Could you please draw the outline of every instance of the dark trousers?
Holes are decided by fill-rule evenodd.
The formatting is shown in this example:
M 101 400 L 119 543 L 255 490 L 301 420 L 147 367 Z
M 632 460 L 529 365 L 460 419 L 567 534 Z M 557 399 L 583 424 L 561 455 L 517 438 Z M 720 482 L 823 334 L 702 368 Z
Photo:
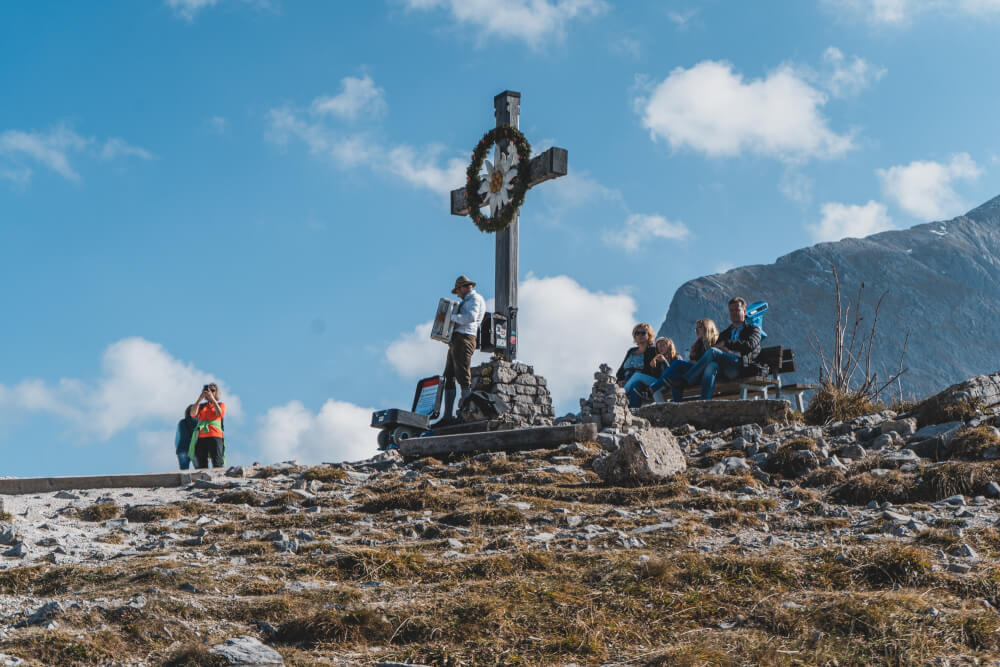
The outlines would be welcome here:
M 202 437 L 198 439 L 195 448 L 195 460 L 196 468 L 203 469 L 209 467 L 209 459 L 211 459 L 212 467 L 222 467 L 224 464 L 224 442 L 222 438 L 214 437 Z
M 449 345 L 448 355 L 444 372 L 446 388 L 454 389 L 456 379 L 461 389 L 471 389 L 471 360 L 476 347 L 476 334 L 467 334 L 453 333 Z

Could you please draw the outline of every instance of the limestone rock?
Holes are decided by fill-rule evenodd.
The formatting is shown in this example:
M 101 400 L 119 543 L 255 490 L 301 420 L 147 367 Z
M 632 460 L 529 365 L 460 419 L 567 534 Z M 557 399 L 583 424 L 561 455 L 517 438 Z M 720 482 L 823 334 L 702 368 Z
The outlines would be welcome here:
M 950 386 L 943 391 L 922 401 L 909 412 L 922 424 L 934 424 L 939 423 L 941 415 L 946 415 L 968 403 L 974 403 L 985 409 L 1000 404 L 1000 371 L 989 375 L 980 375 Z M 976 339 L 975 348 L 988 345 L 987 341 Z M 959 343 L 953 339 L 951 345 Z M 994 358 L 991 366 L 996 363 Z
M 686 461 L 674 437 L 667 428 L 650 428 L 628 434 L 621 439 L 619 449 L 596 459 L 593 464 L 594 469 L 606 483 L 613 485 L 625 485 L 661 482 L 673 475 L 686 470 Z
M 283 667 L 285 663 L 282 657 L 278 652 L 262 643 L 258 639 L 247 636 L 241 636 L 228 639 L 223 643 L 215 646 L 210 651 L 227 660 L 226 664 L 231 667 Z

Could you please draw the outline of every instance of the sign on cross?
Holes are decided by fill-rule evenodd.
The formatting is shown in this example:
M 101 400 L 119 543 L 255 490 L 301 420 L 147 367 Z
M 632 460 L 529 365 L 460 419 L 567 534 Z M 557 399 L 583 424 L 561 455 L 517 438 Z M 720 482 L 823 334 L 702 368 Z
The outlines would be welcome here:
M 514 361 L 517 356 L 518 253 L 519 217 L 516 211 L 512 222 L 508 228 L 496 234 L 495 279 L 495 311 L 506 316 L 508 323 L 507 347 L 505 357 L 509 361 Z M 566 149 L 553 147 L 531 159 L 528 171 L 528 187 L 568 174 L 568 153 Z M 496 128 L 507 125 L 518 130 L 521 93 L 512 91 L 505 91 L 494 97 Z M 461 216 L 468 215 L 470 210 L 465 188 L 451 190 L 451 214 Z M 500 152 L 505 148 L 505 142 L 497 142 L 494 153 L 495 163 L 499 163 Z

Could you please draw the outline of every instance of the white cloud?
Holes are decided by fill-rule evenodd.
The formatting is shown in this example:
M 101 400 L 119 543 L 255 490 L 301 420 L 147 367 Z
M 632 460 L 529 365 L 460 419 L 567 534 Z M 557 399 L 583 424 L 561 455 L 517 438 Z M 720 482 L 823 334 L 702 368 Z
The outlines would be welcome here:
M 901 26 L 908 23 L 919 15 L 927 13 L 939 13 L 947 15 L 983 17 L 1000 14 L 1000 0 L 823 0 L 823 4 L 836 13 L 846 13 L 862 17 L 873 25 Z
M 230 393 L 227 386 L 215 376 L 174 358 L 159 344 L 140 338 L 126 338 L 109 345 L 102 355 L 102 375 L 94 383 L 76 379 L 62 379 L 52 385 L 36 379 L 29 379 L 9 388 L 0 385 L 0 407 L 54 415 L 66 421 L 85 437 L 104 441 L 129 428 L 153 422 L 175 423 L 182 415 L 184 408 L 196 398 L 200 388 L 205 382 L 212 381 L 218 383 L 227 407 L 227 416 L 240 417 L 241 403 L 239 397 Z
M 448 11 L 455 22 L 473 27 L 477 35 L 497 36 L 522 40 L 533 46 L 539 46 L 544 38 L 551 36 L 561 40 L 565 35 L 566 25 L 572 20 L 589 18 L 603 14 L 610 6 L 602 0 L 508 0 L 499 4 L 488 0 L 403 0 L 405 6 L 412 10 L 424 11 L 442 8 Z
M 131 145 L 119 138 L 112 138 L 105 141 L 100 153 L 101 159 L 110 160 L 125 156 L 128 157 L 136 157 L 147 160 L 154 159 L 153 154 L 143 148 Z
M 334 165 L 343 168 L 367 167 L 373 170 L 389 173 L 412 185 L 444 195 L 465 182 L 466 161 L 457 155 L 447 156 L 443 147 L 436 145 L 419 148 L 404 144 L 385 146 L 364 133 L 348 131 L 327 123 L 328 116 L 349 116 L 352 107 L 345 102 L 341 107 L 343 113 L 334 111 L 329 101 L 336 98 L 320 97 L 320 103 L 314 101 L 309 110 L 302 111 L 289 107 L 276 108 L 268 112 L 269 127 L 268 138 L 279 145 L 287 145 L 294 139 L 301 141 L 313 155 L 330 159 Z
M 973 181 L 981 175 L 982 171 L 968 153 L 960 153 L 953 156 L 948 165 L 930 161 L 918 161 L 875 171 L 881 180 L 884 193 L 908 213 L 924 220 L 938 220 L 948 218 L 960 213 L 967 207 L 952 187 L 955 181 Z
M 212 130 L 220 134 L 224 134 L 228 128 L 228 121 L 225 117 L 219 116 L 214 116 L 209 119 L 208 123 Z
M 440 194 L 447 194 L 452 189 L 459 187 L 464 183 L 467 164 L 463 159 L 456 157 L 446 159 L 442 167 L 437 165 L 438 157 L 444 150 L 440 147 L 432 147 L 420 152 L 408 146 L 398 146 L 389 150 L 387 164 L 389 170 L 406 181 L 419 187 L 423 187 Z
M 281 461 L 293 459 L 308 464 L 357 460 L 367 458 L 377 453 L 376 432 L 370 427 L 371 415 L 375 409 L 329 399 L 315 415 L 298 401 L 292 401 L 285 405 L 272 408 L 260 419 L 257 435 L 257 444 L 261 457 L 267 461 Z
M 687 239 L 690 235 L 690 231 L 684 223 L 671 221 L 659 215 L 632 214 L 626 218 L 623 228 L 619 229 L 606 231 L 602 237 L 605 244 L 612 246 L 619 246 L 629 252 L 634 252 L 647 245 L 651 241 L 657 239 L 663 239 L 679 241 Z
M 635 59 L 640 59 L 642 52 L 642 45 L 638 40 L 631 37 L 625 36 L 612 43 L 611 47 L 614 52 L 628 55 Z
M 590 291 L 567 276 L 540 278 L 530 275 L 519 286 L 519 358 L 535 365 L 537 372 L 547 378 L 554 400 L 562 411 L 578 409 L 577 399 L 589 395 L 594 373 L 602 362 L 616 367 L 630 342 L 630 331 L 635 322 L 636 303 L 631 296 Z M 429 338 L 431 324 L 427 322 L 402 335 L 386 349 L 386 359 L 403 378 L 414 379 L 442 371 L 445 359 L 445 346 Z
M 826 83 L 826 87 L 834 97 L 842 98 L 856 95 L 881 79 L 887 72 L 886 68 L 873 66 L 858 56 L 849 59 L 837 48 L 832 46 L 827 48 L 823 55 L 824 62 L 829 68 Z
M 312 103 L 312 110 L 318 114 L 330 114 L 353 120 L 357 118 L 363 111 L 367 117 L 381 115 L 387 108 L 384 90 L 376 85 L 370 76 L 366 75 L 362 78 L 346 77 L 341 80 L 342 90 L 339 94 L 332 96 L 324 96 L 316 98 Z
M 677 68 L 645 96 L 638 96 L 633 102 L 653 140 L 664 139 L 675 149 L 689 148 L 714 157 L 733 156 L 750 153 L 788 160 L 838 157 L 852 148 L 852 137 L 833 132 L 820 112 L 827 99 L 825 94 L 812 86 L 789 66 L 782 66 L 763 78 L 746 81 L 726 62 L 704 61 L 688 69 Z
M 206 8 L 211 7 L 217 4 L 219 0 L 166 0 L 166 4 L 179 16 L 188 22 L 192 22 L 197 13 Z
M 686 28 L 691 21 L 696 15 L 698 11 L 696 8 L 681 12 L 672 10 L 667 12 L 667 18 L 681 29 Z
M 814 182 L 811 178 L 799 172 L 790 171 L 786 171 L 780 179 L 778 187 L 781 194 L 788 199 L 801 205 L 806 205 L 812 201 L 812 193 Z
M 873 200 L 862 206 L 842 204 L 834 202 L 826 203 L 821 207 L 822 219 L 818 224 L 808 227 L 816 241 L 836 241 L 849 237 L 861 238 L 879 232 L 895 228 L 884 204 Z
M 80 181 L 80 176 L 70 162 L 73 155 L 89 155 L 107 160 L 123 157 L 138 157 L 144 159 L 153 159 L 153 155 L 145 149 L 131 145 L 119 138 L 110 138 L 102 142 L 93 137 L 84 137 L 62 124 L 44 132 L 15 130 L 11 129 L 0 132 L 0 176 L 23 185 L 29 181 L 33 173 L 29 165 L 33 164 L 42 166 L 72 181 Z

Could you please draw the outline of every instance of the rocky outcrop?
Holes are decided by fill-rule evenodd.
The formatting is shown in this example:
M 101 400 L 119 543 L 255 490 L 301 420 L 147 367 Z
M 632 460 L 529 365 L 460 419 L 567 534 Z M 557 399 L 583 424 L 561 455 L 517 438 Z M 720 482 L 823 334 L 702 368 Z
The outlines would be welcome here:
M 686 460 L 674 437 L 669 430 L 660 428 L 646 428 L 633 433 L 626 434 L 619 439 L 618 449 L 605 454 L 593 461 L 593 468 L 605 483 L 612 485 L 652 484 L 662 482 L 668 478 L 686 469 Z
M 941 392 L 921 402 L 910 411 L 920 424 L 933 424 L 948 419 L 965 417 L 967 413 L 972 413 L 977 408 L 987 408 L 1000 404 L 1000 373 L 989 375 L 981 375 L 953 385 Z
M 853 299 L 864 282 L 868 304 L 862 312 L 870 317 L 874 302 L 883 291 L 889 290 L 881 310 L 872 367 L 884 378 L 897 368 L 907 330 L 911 335 L 906 347 L 907 371 L 901 381 L 906 396 L 927 396 L 963 379 L 1000 368 L 1000 329 L 993 325 L 1000 320 L 1000 196 L 954 220 L 919 225 L 906 230 L 888 231 L 860 239 L 848 238 L 835 243 L 823 243 L 787 254 L 769 265 L 747 266 L 685 282 L 675 294 L 658 334 L 673 338 L 681 350 L 692 343 L 695 320 L 711 316 L 722 328 L 727 322 L 726 305 L 731 295 L 742 295 L 750 301 L 765 300 L 770 306 L 763 325 L 768 335 L 764 345 L 779 344 L 797 350 L 798 381 L 813 382 L 819 377 L 820 361 L 810 345 L 813 332 L 830 354 L 835 310 L 831 264 L 837 266 L 844 300 Z

